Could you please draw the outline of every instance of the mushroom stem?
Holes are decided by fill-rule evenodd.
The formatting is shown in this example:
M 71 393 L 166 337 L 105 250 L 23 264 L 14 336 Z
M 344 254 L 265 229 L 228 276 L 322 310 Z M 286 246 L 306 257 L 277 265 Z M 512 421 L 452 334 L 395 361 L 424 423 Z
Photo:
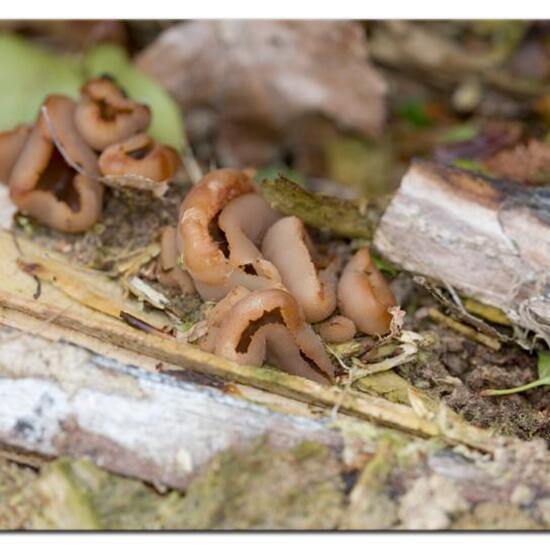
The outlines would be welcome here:
M 364 247 L 355 253 L 344 269 L 338 285 L 338 302 L 341 313 L 353 320 L 358 329 L 367 335 L 384 335 L 390 330 L 391 316 L 388 310 L 397 304 L 394 294 L 383 276 L 373 263 L 368 248 Z
M 169 288 L 177 288 L 184 294 L 191 294 L 195 292 L 195 288 L 192 279 L 189 274 L 178 265 L 178 258 L 179 254 L 177 248 L 175 227 L 167 226 L 163 230 L 161 236 L 161 249 L 159 258 L 157 264 L 157 278 L 160 284 Z

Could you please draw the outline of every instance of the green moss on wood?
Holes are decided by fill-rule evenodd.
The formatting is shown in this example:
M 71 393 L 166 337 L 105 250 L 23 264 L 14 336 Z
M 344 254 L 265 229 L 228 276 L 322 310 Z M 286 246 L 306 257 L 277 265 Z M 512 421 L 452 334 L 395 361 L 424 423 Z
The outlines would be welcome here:
M 366 214 L 361 213 L 355 202 L 335 197 L 307 191 L 287 178 L 281 176 L 274 180 L 265 179 L 260 186 L 261 192 L 274 209 L 286 215 L 294 215 L 302 219 L 306 224 L 319 229 L 328 230 L 341 237 L 371 239 L 373 232 L 373 224 Z

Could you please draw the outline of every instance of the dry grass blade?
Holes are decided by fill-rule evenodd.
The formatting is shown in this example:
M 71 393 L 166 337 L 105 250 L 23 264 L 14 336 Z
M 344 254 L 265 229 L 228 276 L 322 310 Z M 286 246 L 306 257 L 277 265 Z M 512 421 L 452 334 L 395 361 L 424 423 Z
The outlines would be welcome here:
M 137 302 L 124 299 L 123 292 L 119 285 L 101 274 L 92 270 L 75 267 L 68 262 L 50 252 L 45 252 L 35 245 L 27 241 L 21 242 L 23 257 L 14 257 L 14 264 L 25 273 L 42 281 L 53 285 L 73 300 L 92 309 L 117 319 L 121 319 L 121 313 L 126 313 L 161 332 L 170 324 L 168 318 L 163 315 L 153 314 L 142 310 Z
M 467 337 L 468 338 L 484 345 L 492 350 L 499 351 L 501 347 L 501 343 L 497 340 L 485 334 L 479 333 L 474 329 L 445 315 L 435 308 L 430 308 L 428 314 L 431 319 L 445 325 L 451 329 Z

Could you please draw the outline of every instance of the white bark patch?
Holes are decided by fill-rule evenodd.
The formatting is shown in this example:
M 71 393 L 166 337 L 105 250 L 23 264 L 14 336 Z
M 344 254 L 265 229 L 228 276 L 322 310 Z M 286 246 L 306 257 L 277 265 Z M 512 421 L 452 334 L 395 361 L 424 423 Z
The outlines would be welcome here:
M 168 375 L 151 373 L 138 368 L 127 366 L 68 344 L 46 341 L 39 337 L 11 331 L 0 333 L 0 442 L 47 455 L 88 456 L 98 465 L 116 472 L 164 485 L 184 488 L 193 475 L 219 451 L 245 443 L 254 437 L 267 436 L 275 446 L 289 447 L 307 439 L 323 442 L 338 450 L 341 445 L 340 436 L 320 421 L 309 418 L 278 413 L 210 388 L 181 382 Z

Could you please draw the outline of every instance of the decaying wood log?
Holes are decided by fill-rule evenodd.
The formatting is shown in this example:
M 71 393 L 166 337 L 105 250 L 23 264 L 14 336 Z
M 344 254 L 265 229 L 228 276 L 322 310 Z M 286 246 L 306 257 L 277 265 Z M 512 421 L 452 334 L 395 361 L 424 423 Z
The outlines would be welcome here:
M 513 182 L 490 179 L 466 171 L 429 161 L 415 161 L 402 180 L 400 188 L 383 216 L 375 236 L 375 244 L 381 253 L 404 269 L 431 277 L 455 288 L 466 295 L 503 310 L 513 322 L 536 333 L 550 343 L 550 302 L 548 270 L 550 266 L 550 191 L 546 188 L 529 188 Z
M 112 471 L 170 487 L 184 488 L 188 482 L 218 451 L 243 445 L 260 436 L 266 436 L 275 447 L 289 448 L 304 440 L 319 441 L 337 451 L 342 447 L 341 434 L 329 428 L 326 421 L 272 411 L 266 407 L 227 395 L 221 390 L 181 381 L 169 375 L 150 372 L 123 364 L 67 343 L 56 343 L 17 331 L 2 329 L 0 335 L 0 441 L 5 444 L 51 456 L 88 456 L 97 464 Z
M 464 420 L 441 404 L 434 410 L 422 403 L 422 397 L 412 395 L 411 406 L 394 403 L 380 397 L 366 394 L 352 388 L 329 387 L 277 370 L 240 365 L 203 351 L 196 346 L 152 332 L 140 331 L 112 315 L 107 315 L 84 305 L 72 296 L 79 286 L 85 286 L 88 293 L 103 291 L 104 297 L 94 296 L 95 303 L 107 301 L 111 298 L 117 301 L 117 307 L 136 309 L 136 305 L 117 296 L 118 285 L 104 275 L 85 269 L 73 270 L 68 282 L 70 286 L 62 290 L 65 276 L 61 274 L 58 279 L 48 278 L 41 285 L 38 298 L 36 279 L 21 270 L 21 259 L 25 258 L 28 265 L 40 266 L 57 261 L 69 272 L 72 267 L 58 254 L 44 250 L 28 240 L 19 238 L 17 248 L 10 233 L 0 231 L 0 322 L 19 328 L 21 319 L 33 318 L 36 322 L 34 331 L 41 332 L 50 325 L 62 330 L 64 340 L 82 345 L 91 350 L 117 355 L 123 352 L 133 352 L 127 362 L 138 366 L 142 365 L 141 357 L 164 364 L 166 368 L 196 372 L 218 377 L 226 381 L 240 384 L 324 408 L 329 415 L 333 410 L 426 437 L 441 436 L 450 441 L 462 443 L 474 448 L 491 451 L 497 440 L 488 432 L 468 424 Z M 77 276 L 81 282 L 74 282 Z

